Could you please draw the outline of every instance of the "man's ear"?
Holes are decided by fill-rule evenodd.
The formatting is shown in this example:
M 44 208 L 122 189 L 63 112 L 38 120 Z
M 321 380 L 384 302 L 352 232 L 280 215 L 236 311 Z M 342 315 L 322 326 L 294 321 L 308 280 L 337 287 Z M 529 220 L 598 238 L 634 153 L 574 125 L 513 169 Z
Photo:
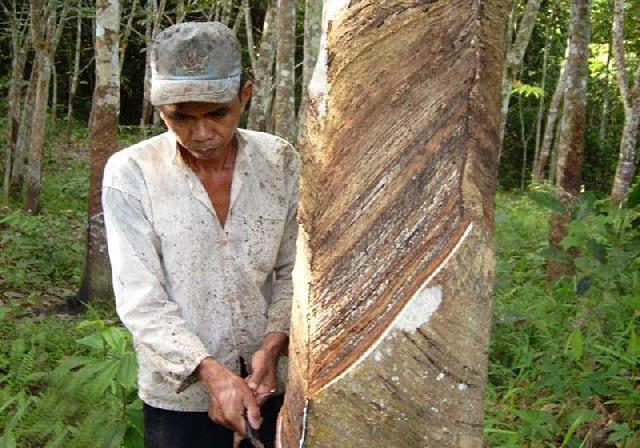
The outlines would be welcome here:
M 246 107 L 251 97 L 253 88 L 253 84 L 250 80 L 246 80 L 243 85 L 240 92 L 240 96 L 241 110 L 244 111 L 246 110 Z

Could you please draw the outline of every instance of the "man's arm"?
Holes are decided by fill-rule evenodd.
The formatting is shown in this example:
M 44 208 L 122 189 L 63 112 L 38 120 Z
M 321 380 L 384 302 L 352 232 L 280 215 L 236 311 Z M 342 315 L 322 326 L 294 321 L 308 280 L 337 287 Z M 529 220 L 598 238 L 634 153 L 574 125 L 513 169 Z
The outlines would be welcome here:
M 155 365 L 166 380 L 173 384 L 177 391 L 185 389 L 191 382 L 190 377 L 202 360 L 210 355 L 197 335 L 190 330 L 180 314 L 177 304 L 168 298 L 165 288 L 165 280 L 161 265 L 159 253 L 159 242 L 151 225 L 146 216 L 141 200 L 132 194 L 110 186 L 104 186 L 102 198 L 108 246 L 112 269 L 113 286 L 116 298 L 116 308 L 121 320 L 133 335 L 136 342 L 144 345 L 150 352 Z

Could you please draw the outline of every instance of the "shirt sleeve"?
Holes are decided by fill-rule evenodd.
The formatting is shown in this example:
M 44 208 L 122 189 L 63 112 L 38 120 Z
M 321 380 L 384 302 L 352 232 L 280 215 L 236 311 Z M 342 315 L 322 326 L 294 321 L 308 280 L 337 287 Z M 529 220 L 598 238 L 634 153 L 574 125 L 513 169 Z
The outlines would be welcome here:
M 165 379 L 175 387 L 176 392 L 180 392 L 195 382 L 193 374 L 200 362 L 210 355 L 197 335 L 189 329 L 176 304 L 167 295 L 159 248 L 159 241 L 148 218 L 148 206 L 146 213 L 141 194 L 142 187 L 136 187 L 135 174 L 128 167 L 114 167 L 115 163 L 111 163 L 106 166 L 102 195 L 102 200 L 117 312 L 122 322 L 131 332 L 136 343 L 144 345 L 149 351 L 156 367 Z
M 272 299 L 269 307 L 266 333 L 273 332 L 280 332 L 289 334 L 293 290 L 292 275 L 296 252 L 296 242 L 298 230 L 297 216 L 299 196 L 299 182 L 301 165 L 298 153 L 290 146 L 289 159 L 285 167 L 285 175 L 287 180 L 288 210 L 285 227 L 276 259 L 274 270 L 274 277 Z

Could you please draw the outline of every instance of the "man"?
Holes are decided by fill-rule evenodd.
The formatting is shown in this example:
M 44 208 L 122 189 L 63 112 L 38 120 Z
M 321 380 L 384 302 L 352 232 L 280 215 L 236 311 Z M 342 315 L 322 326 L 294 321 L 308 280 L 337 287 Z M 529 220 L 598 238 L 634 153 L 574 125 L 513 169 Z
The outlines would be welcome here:
M 184 23 L 170 27 L 157 36 L 152 51 L 151 100 L 170 131 L 113 154 L 106 166 L 103 185 L 103 204 L 117 309 L 122 321 L 132 333 L 139 364 L 139 394 L 144 403 L 146 447 L 232 447 L 234 432 L 245 436 L 250 428 L 259 429 L 266 446 L 272 446 L 277 406 L 277 362 L 287 343 L 292 289 L 291 277 L 297 228 L 296 219 L 300 165 L 298 155 L 288 142 L 268 134 L 238 129 L 239 119 L 251 95 L 251 82 L 241 82 L 240 46 L 232 31 L 220 23 Z

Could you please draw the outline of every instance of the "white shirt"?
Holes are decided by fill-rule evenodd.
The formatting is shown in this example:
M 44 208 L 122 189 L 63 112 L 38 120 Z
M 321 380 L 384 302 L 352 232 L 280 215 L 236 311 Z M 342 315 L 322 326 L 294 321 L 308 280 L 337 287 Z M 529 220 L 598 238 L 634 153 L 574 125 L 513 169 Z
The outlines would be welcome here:
M 117 311 L 122 321 L 132 333 L 139 365 L 138 380 L 140 398 L 151 406 L 178 411 L 207 411 L 208 395 L 200 382 L 192 385 L 194 369 L 209 355 L 237 374 L 239 356 L 250 362 L 253 353 L 261 346 L 266 333 L 275 331 L 288 333 L 292 291 L 291 273 L 295 257 L 296 223 L 300 161 L 295 149 L 288 142 L 269 134 L 239 129 L 236 133 L 238 146 L 232 181 L 228 217 L 222 229 L 207 193 L 196 175 L 182 159 L 173 133 L 168 132 L 118 152 L 109 159 L 104 172 L 102 199 Z

